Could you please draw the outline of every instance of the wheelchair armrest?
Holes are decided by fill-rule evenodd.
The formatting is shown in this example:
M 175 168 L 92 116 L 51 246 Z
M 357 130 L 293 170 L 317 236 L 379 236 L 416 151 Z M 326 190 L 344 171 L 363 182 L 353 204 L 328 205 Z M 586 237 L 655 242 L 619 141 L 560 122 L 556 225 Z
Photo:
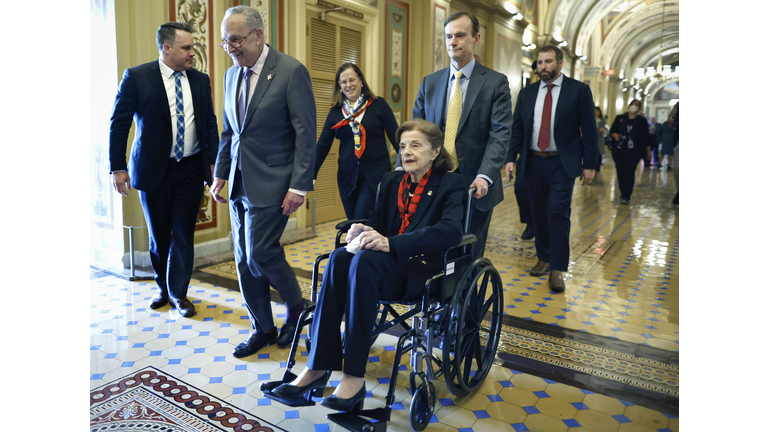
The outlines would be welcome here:
M 464 234 L 463 238 L 460 244 L 459 244 L 455 247 L 459 247 L 467 245 L 476 242 L 476 236 L 473 234 Z
M 339 223 L 335 226 L 335 229 L 343 232 L 347 232 L 350 228 L 352 224 L 359 223 L 363 223 L 367 222 L 367 219 L 353 219 L 351 220 L 343 221 Z

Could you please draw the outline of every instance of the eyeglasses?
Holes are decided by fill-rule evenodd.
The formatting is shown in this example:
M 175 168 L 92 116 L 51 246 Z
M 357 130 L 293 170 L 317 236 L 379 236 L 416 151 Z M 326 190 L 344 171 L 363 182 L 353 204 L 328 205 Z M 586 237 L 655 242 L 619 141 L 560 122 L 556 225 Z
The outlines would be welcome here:
M 242 38 L 232 38 L 228 41 L 222 39 L 221 43 L 218 45 L 222 48 L 226 50 L 228 45 L 234 47 L 232 48 L 236 49 L 240 48 L 243 41 L 252 33 L 258 29 L 252 29 L 246 36 Z
M 358 80 L 357 78 L 351 77 L 348 81 L 344 80 L 343 81 L 339 81 L 338 84 L 342 87 L 346 86 L 349 82 L 350 85 L 354 85 Z

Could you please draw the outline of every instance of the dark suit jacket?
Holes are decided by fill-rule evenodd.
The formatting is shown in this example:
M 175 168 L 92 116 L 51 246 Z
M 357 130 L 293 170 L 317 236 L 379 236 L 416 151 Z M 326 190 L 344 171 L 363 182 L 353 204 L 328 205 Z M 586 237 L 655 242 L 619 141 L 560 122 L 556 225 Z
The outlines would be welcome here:
M 588 85 L 563 75 L 563 81 L 555 110 L 554 137 L 559 157 L 568 175 L 573 178 L 580 177 L 582 169 L 595 169 L 597 165 L 597 131 L 592 94 Z M 518 175 L 524 175 L 531 141 L 533 136 L 533 121 L 536 99 L 542 82 L 538 81 L 520 90 L 513 118 L 512 133 L 507 162 L 515 162 L 520 154 L 517 171 Z
M 224 89 L 224 127 L 216 161 L 215 174 L 217 178 L 228 179 L 230 196 L 237 165 L 237 147 L 240 147 L 243 187 L 248 200 L 256 207 L 280 206 L 289 188 L 307 191 L 313 190 L 313 172 L 316 148 L 316 108 L 308 69 L 297 60 L 270 47 L 265 62 L 249 104 L 243 126 L 239 124 L 236 104 L 242 70 L 234 65 L 225 72 Z
M 367 224 L 389 239 L 391 256 L 399 264 L 405 267 L 408 274 L 408 286 L 404 299 L 420 298 L 424 292 L 424 284 L 427 279 L 442 271 L 440 259 L 441 251 L 460 243 L 463 237 L 462 219 L 466 203 L 467 191 L 464 180 L 461 175 L 453 173 L 431 173 L 414 216 L 403 234 L 398 235 L 401 222 L 398 206 L 398 195 L 399 185 L 405 174 L 402 170 L 385 173 L 381 183 L 379 195 Z
M 131 180 L 131 186 L 145 192 L 152 192 L 159 186 L 164 176 L 174 140 L 172 133 L 171 115 L 167 96 L 157 60 L 125 70 L 113 107 L 110 129 L 110 172 L 128 170 Z M 195 118 L 195 125 L 203 163 L 204 178 L 207 184 L 212 184 L 210 166 L 214 163 L 216 148 L 218 141 L 218 128 L 212 104 L 210 81 L 209 76 L 191 68 L 186 71 L 192 95 Z M 135 117 L 136 129 L 130 157 L 130 168 L 126 168 L 126 146 L 131 124 Z
M 507 155 L 512 122 L 511 101 L 509 84 L 506 76 L 482 65 L 476 63 L 469 81 L 456 138 L 456 147 L 460 172 L 465 178 L 467 188 L 478 174 L 482 174 L 494 181 L 486 196 L 472 202 L 480 211 L 488 211 L 504 199 L 500 173 Z M 421 118 L 437 124 L 444 133 L 444 118 L 448 101 L 446 97 L 450 76 L 450 66 L 425 77 L 421 84 L 411 118 Z
M 321 134 L 317 142 L 317 152 L 314 170 L 315 179 L 332 146 L 334 138 L 340 139 L 337 180 L 341 196 L 349 196 L 355 189 L 358 182 L 359 170 L 362 170 L 365 179 L 373 190 L 376 191 L 384 173 L 392 171 L 386 135 L 388 135 L 394 149 L 398 152 L 399 146 L 395 138 L 398 125 L 391 108 L 383 98 L 377 97 L 366 110 L 361 123 L 366 132 L 366 149 L 360 159 L 354 153 L 354 136 L 350 126 L 346 125 L 338 129 L 330 128 L 344 119 L 341 106 L 335 106 L 330 109 Z

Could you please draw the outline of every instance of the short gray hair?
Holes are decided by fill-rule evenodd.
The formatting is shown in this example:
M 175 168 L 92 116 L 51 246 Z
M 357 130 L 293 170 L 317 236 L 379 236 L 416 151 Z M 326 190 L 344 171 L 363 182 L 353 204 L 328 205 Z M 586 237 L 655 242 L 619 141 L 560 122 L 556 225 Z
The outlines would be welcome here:
M 224 20 L 229 16 L 237 14 L 243 14 L 245 21 L 246 25 L 252 29 L 259 28 L 263 30 L 264 26 L 262 18 L 259 12 L 255 9 L 251 7 L 244 5 L 240 5 L 229 8 L 225 11 Z

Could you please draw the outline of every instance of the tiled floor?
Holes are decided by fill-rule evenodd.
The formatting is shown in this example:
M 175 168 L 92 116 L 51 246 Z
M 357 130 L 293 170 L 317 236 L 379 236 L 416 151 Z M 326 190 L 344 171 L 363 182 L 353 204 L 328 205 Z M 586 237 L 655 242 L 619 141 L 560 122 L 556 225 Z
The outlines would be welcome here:
M 679 350 L 678 267 L 678 209 L 670 204 L 675 190 L 672 175 L 660 170 L 640 171 L 631 205 L 619 205 L 611 164 L 606 164 L 598 184 L 574 189 L 572 217 L 572 254 L 565 295 L 549 292 L 545 278 L 533 278 L 526 273 L 535 260 L 532 241 L 521 241 L 519 235 L 522 231 L 511 186 L 505 189 L 506 200 L 495 209 L 486 254 L 501 272 L 505 288 L 505 326 L 510 334 L 548 335 L 550 341 L 575 342 L 602 352 L 631 357 L 639 362 L 665 363 L 675 374 Z M 290 431 L 343 430 L 324 418 L 330 411 L 321 406 L 290 408 L 262 397 L 259 383 L 281 377 L 288 350 L 271 346 L 241 361 L 230 355 L 235 345 L 244 339 L 250 328 L 240 294 L 226 283 L 212 284 L 200 272 L 190 285 L 189 297 L 196 302 L 197 316 L 184 319 L 167 306 L 154 312 L 146 307 L 155 283 L 135 283 L 98 273 L 91 281 L 90 385 L 93 389 L 150 365 Z M 427 430 L 494 431 L 679 431 L 678 408 L 667 403 L 646 404 L 663 390 L 644 390 L 632 393 L 627 380 L 619 374 L 598 368 L 593 360 L 578 362 L 523 354 L 511 335 L 500 346 L 499 360 L 478 392 L 461 399 L 451 396 L 443 381 L 434 381 L 439 396 L 434 418 Z M 395 337 L 383 334 L 372 348 L 366 381 L 369 394 L 365 408 L 383 406 L 392 362 Z M 318 225 L 318 237 L 285 247 L 289 261 L 296 269 L 310 270 L 316 255 L 333 249 L 333 223 Z M 388 430 L 409 431 L 407 371 L 400 372 L 393 415 Z M 286 308 L 273 305 L 279 323 Z M 306 352 L 301 352 L 295 371 L 301 370 Z M 666 387 L 667 393 L 678 390 L 677 383 Z M 338 371 L 330 380 L 339 380 Z

